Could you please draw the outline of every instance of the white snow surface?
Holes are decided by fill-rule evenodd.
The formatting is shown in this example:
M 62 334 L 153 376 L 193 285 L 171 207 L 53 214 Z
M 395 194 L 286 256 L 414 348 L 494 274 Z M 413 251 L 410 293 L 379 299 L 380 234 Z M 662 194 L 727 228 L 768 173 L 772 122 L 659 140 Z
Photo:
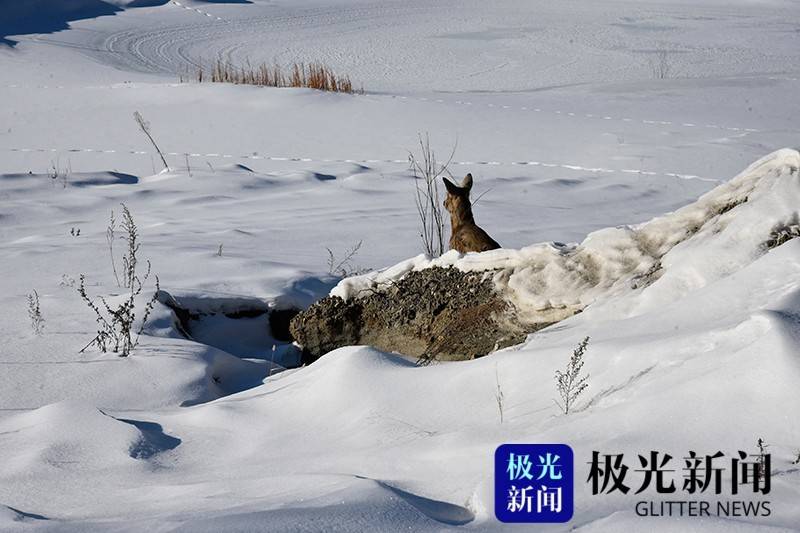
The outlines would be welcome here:
M 576 451 L 575 519 L 552 530 L 611 531 L 792 531 L 800 525 L 800 418 L 800 238 L 768 250 L 764 244 L 777 228 L 797 232 L 800 197 L 797 90 L 800 83 L 800 5 L 790 0 L 440 1 L 307 0 L 246 2 L 53 0 L 0 4 L 0 218 L 0 531 L 514 531 L 493 518 L 493 450 L 505 442 L 565 442 Z M 343 347 L 300 369 L 295 346 L 274 338 L 263 313 L 236 319 L 225 314 L 303 307 L 330 293 L 346 297 L 432 264 L 493 272 L 495 284 L 533 320 L 582 312 L 529 336 L 525 343 L 477 360 L 419 367 L 402 356 L 364 347 Z M 593 496 L 586 481 L 590 452 L 625 453 L 634 469 L 638 452 L 754 452 L 758 437 L 769 443 L 773 462 L 771 517 L 687 519 L 637 517 L 632 496 Z M 122 203 L 130 208 L 161 288 L 160 302 L 174 301 L 197 315 L 190 340 L 181 335 L 174 313 L 159 302 L 132 358 L 80 350 L 95 335 L 95 319 L 74 288 L 83 273 L 91 295 L 120 298 L 127 292 L 114 281 L 106 234 L 110 212 Z M 452 172 L 475 176 L 475 219 L 505 248 L 482 254 L 421 256 L 408 153 L 426 131 L 441 159 L 456 144 Z M 235 62 L 323 61 L 367 90 L 364 95 L 179 82 L 179 77 L 220 56 Z M 585 363 L 590 385 L 569 417 L 555 407 L 554 377 L 583 337 L 591 336 Z M 338 257 L 363 240 L 352 267 L 375 271 L 343 280 L 328 272 L 326 246 Z M 133 123 L 132 112 L 141 111 L 172 168 L 162 172 L 154 149 Z M 46 324 L 42 336 L 32 332 L 25 298 L 36 289 Z M 661 80 L 652 69 L 665 50 L 671 72 Z M 496 397 L 499 386 L 505 399 L 502 423 Z M 124 242 L 115 240 L 117 265 Z M 140 300 L 153 294 L 149 281 Z

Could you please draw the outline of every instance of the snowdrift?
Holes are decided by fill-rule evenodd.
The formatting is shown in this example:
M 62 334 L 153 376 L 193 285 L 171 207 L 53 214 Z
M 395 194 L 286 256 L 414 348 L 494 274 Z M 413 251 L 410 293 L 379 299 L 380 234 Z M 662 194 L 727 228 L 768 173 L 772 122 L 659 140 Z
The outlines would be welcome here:
M 133 425 L 109 416 L 90 404 L 77 401 L 65 401 L 47 406 L 3 420 L 0 427 L 4 433 L 9 433 L 13 436 L 3 444 L 8 445 L 7 467 L 13 472 L 30 473 L 40 469 L 78 469 L 82 470 L 105 469 L 135 464 L 134 460 L 142 449 L 147 447 L 145 435 Z

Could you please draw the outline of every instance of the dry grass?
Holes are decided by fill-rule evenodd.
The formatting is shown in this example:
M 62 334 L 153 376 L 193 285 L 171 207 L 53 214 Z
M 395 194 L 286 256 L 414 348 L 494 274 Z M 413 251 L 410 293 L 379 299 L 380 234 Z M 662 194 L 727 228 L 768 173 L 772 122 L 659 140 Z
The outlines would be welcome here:
M 210 68 L 199 67 L 193 78 L 198 82 L 231 83 L 270 87 L 300 87 L 351 94 L 364 94 L 363 88 L 355 90 L 348 75 L 338 75 L 325 65 L 320 63 L 295 63 L 287 70 L 277 64 L 272 66 L 265 63 L 255 66 L 248 62 L 240 67 L 219 58 Z M 185 80 L 182 75 L 181 81 Z

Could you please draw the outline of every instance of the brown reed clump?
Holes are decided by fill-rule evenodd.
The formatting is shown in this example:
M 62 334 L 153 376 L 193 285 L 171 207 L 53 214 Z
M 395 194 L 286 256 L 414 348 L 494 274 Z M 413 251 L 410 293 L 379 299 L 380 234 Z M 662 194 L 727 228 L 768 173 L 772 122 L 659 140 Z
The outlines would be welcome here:
M 302 63 L 293 63 L 286 74 L 280 65 L 275 64 L 271 66 L 265 63 L 255 66 L 248 61 L 244 66 L 236 66 L 229 61 L 218 59 L 211 66 L 209 71 L 201 65 L 196 71 L 195 80 L 199 82 L 208 82 L 242 84 L 269 87 L 299 87 L 351 94 L 363 94 L 363 88 L 355 90 L 348 75 L 338 75 L 325 65 L 317 62 L 308 64 Z

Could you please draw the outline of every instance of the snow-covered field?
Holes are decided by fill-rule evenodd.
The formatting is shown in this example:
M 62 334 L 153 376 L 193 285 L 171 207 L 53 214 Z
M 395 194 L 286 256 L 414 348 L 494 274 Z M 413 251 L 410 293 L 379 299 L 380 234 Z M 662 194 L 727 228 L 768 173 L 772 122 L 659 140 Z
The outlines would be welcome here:
M 800 112 L 800 4 L 789 0 L 448 1 L 286 0 L 218 1 L 0 0 L 0 228 L 0 531 L 352 531 L 526 530 L 494 519 L 493 452 L 507 442 L 563 442 L 576 450 L 576 511 L 571 523 L 550 528 L 595 531 L 735 531 L 800 529 L 800 295 L 800 239 L 765 247 L 772 233 L 798 234 Z M 119 219 L 122 202 L 130 209 L 163 293 L 196 312 L 305 307 L 331 292 L 349 297 L 360 287 L 434 264 L 504 269 L 497 282 L 526 311 L 589 306 L 584 312 L 529 336 L 525 343 L 477 360 L 420 367 L 406 358 L 365 347 L 343 347 L 306 367 L 274 372 L 297 364 L 297 349 L 271 337 L 265 315 L 233 320 L 220 314 L 201 318 L 192 342 L 180 334 L 170 308 L 157 303 L 140 345 L 129 359 L 82 349 L 95 335 L 95 318 L 75 290 L 83 274 L 91 295 L 125 295 L 114 279 L 106 234 L 112 209 Z M 633 495 L 593 495 L 587 480 L 590 452 L 624 453 L 637 469 L 636 455 L 658 450 L 673 454 L 754 451 L 761 437 L 773 456 L 770 517 L 638 518 Z M 456 147 L 451 170 L 475 176 L 476 219 L 505 249 L 431 261 L 422 257 L 408 154 L 427 131 L 440 158 Z M 179 82 L 179 76 L 219 57 L 238 63 L 322 61 L 366 89 L 364 95 Z M 591 377 L 578 411 L 565 417 L 554 403 L 554 377 L 583 337 L 591 336 L 585 367 Z M 343 281 L 328 273 L 328 247 L 339 257 L 361 240 L 354 267 L 391 270 Z M 162 173 L 158 156 L 132 118 L 135 110 L 145 117 L 172 170 Z M 28 317 L 26 296 L 38 292 L 45 331 L 35 336 Z M 676 500 L 679 496 L 649 494 L 648 500 Z M 496 395 L 500 387 L 505 401 L 501 420 Z

